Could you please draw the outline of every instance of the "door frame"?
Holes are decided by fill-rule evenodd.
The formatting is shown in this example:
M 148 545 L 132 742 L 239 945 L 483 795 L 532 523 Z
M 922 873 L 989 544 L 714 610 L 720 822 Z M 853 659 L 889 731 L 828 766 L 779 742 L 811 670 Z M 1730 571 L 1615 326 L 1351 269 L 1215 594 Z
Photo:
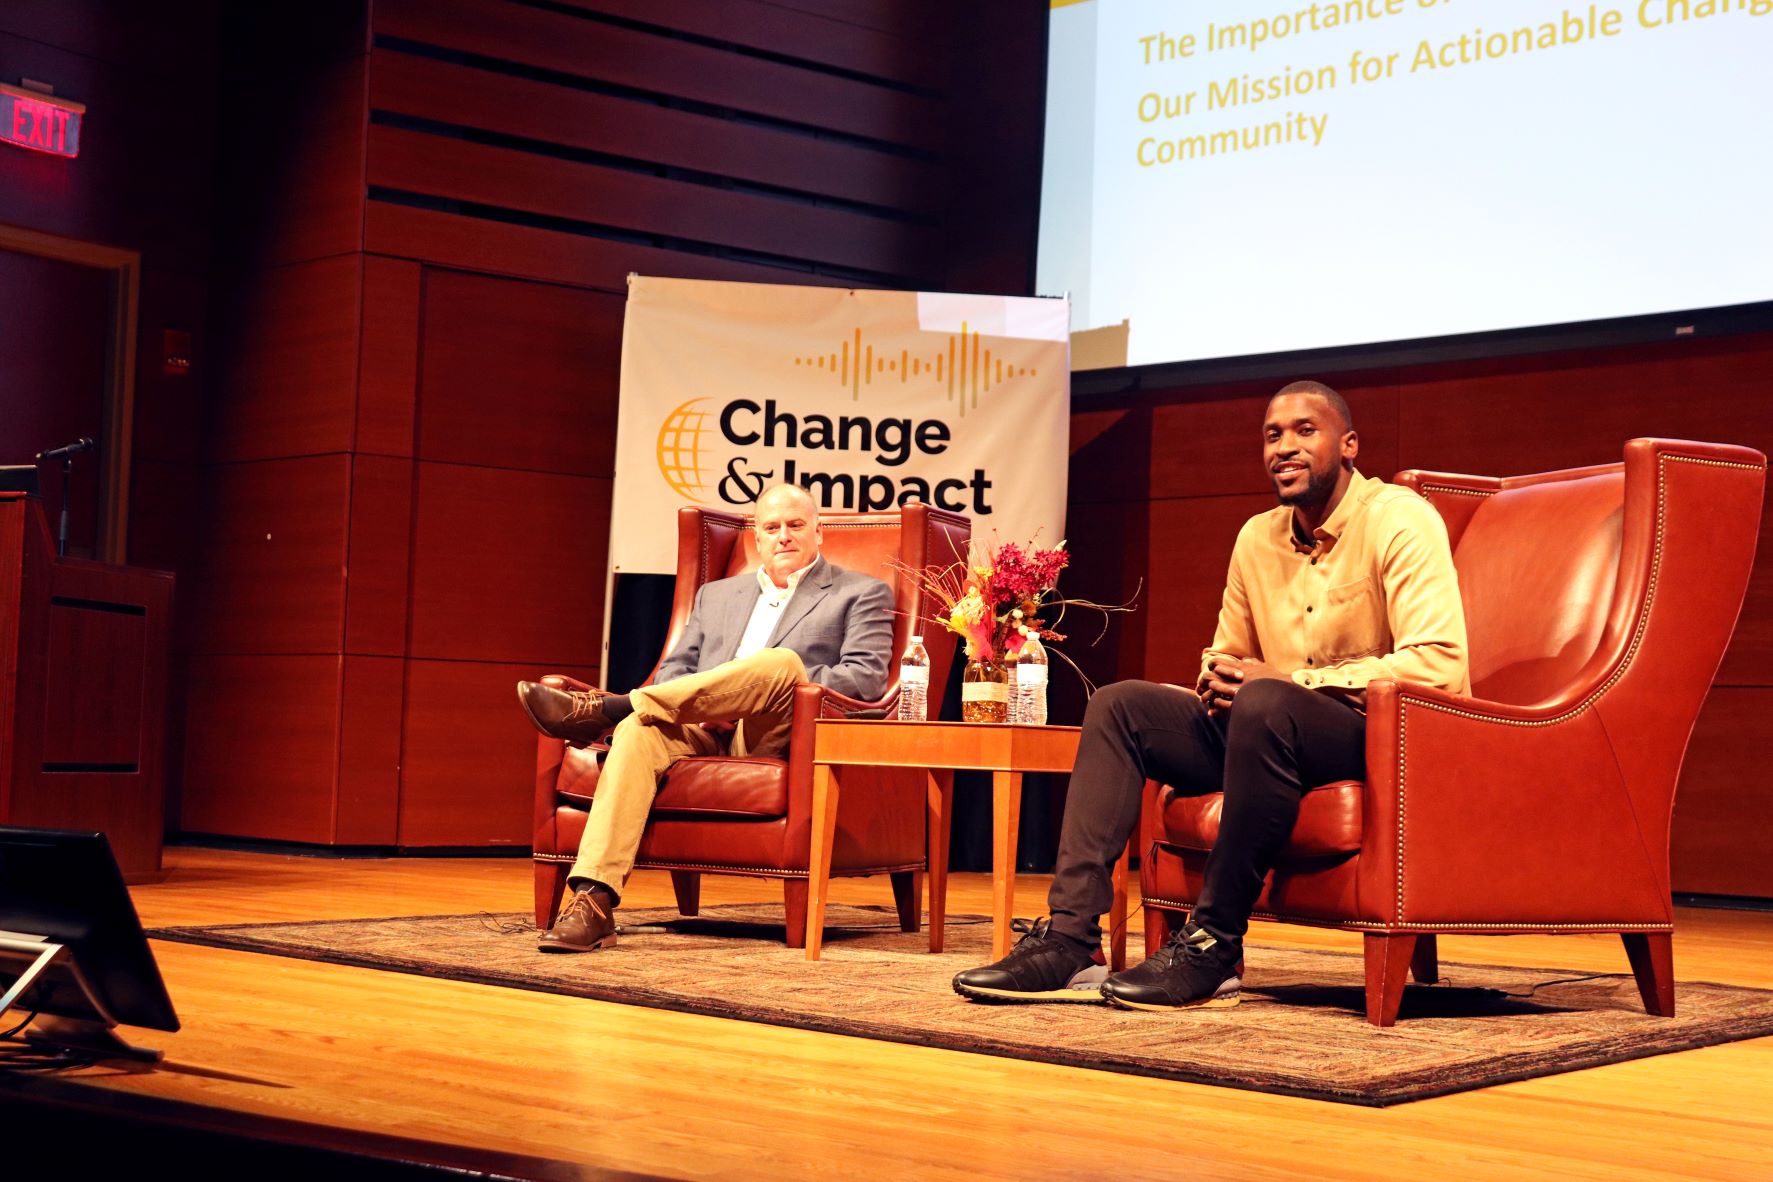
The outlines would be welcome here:
M 103 467 L 101 474 L 96 557 L 108 563 L 126 564 L 141 263 L 139 252 L 0 223 L 0 248 L 106 271 L 109 278 L 109 315 L 105 364 Z

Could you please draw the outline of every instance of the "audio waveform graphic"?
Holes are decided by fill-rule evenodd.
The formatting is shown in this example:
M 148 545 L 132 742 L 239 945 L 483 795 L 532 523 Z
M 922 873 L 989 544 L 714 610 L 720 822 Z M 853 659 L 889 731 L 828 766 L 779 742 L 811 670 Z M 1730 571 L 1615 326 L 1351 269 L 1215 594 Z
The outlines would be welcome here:
M 904 385 L 915 379 L 946 385 L 948 400 L 957 402 L 961 415 L 978 404 L 979 395 L 1016 378 L 1036 375 L 1037 369 L 1019 365 L 983 345 L 982 337 L 963 322 L 959 333 L 949 335 L 946 348 L 913 355 L 909 349 L 877 350 L 872 343 L 865 343 L 859 327 L 831 353 L 796 356 L 793 364 L 826 371 L 834 382 L 851 390 L 853 399 L 859 400 L 862 386 L 895 381 Z

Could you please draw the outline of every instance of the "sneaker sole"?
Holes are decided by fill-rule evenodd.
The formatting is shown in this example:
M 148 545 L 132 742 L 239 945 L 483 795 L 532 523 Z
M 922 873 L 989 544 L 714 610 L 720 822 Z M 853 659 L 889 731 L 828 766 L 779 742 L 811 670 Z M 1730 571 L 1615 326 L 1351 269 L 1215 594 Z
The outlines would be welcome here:
M 1033 1003 L 1037 1004 L 1064 1003 L 1101 1004 L 1104 999 L 1098 986 L 1085 990 L 1067 989 L 1039 992 L 1000 990 L 954 984 L 955 993 L 973 1000 L 992 1003 Z
M 1105 1000 L 1113 1007 L 1129 1010 L 1149 1012 L 1171 1012 L 1179 1010 L 1196 1009 L 1230 1008 L 1239 1005 L 1241 1000 L 1238 994 L 1217 996 L 1196 1002 L 1168 1005 L 1162 1004 L 1133 1002 L 1110 995 L 1105 995 Z

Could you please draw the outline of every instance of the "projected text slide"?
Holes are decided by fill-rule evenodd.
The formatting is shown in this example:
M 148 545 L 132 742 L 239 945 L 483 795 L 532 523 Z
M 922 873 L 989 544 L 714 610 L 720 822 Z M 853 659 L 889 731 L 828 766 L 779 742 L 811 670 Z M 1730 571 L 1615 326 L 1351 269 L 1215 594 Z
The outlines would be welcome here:
M 1072 293 L 1077 328 L 1126 325 L 1129 365 L 1417 338 L 1773 299 L 1765 115 L 1773 106 L 1773 0 L 1652 0 L 1570 5 L 1508 0 L 1348 0 L 1338 3 L 1142 0 L 1092 0 L 1054 6 L 1039 290 Z

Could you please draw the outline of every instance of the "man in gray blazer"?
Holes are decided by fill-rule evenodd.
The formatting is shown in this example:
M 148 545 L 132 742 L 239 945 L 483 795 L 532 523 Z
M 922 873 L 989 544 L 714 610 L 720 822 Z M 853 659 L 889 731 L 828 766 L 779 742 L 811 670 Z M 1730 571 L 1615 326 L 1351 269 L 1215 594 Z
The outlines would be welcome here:
M 572 742 L 590 742 L 614 728 L 576 860 L 569 876 L 570 898 L 538 947 L 547 952 L 586 952 L 615 942 L 614 910 L 633 864 L 661 775 L 683 756 L 721 753 L 780 756 L 788 746 L 794 686 L 812 681 L 855 699 L 874 700 L 886 689 L 892 632 L 892 593 L 881 579 L 837 567 L 822 558 L 817 504 L 800 486 L 780 484 L 762 493 L 755 505 L 754 533 L 762 564 L 757 571 L 707 583 L 699 592 L 681 639 L 657 670 L 654 684 L 622 696 L 601 691 L 569 692 L 532 682 L 518 682 L 519 700 L 539 731 Z

